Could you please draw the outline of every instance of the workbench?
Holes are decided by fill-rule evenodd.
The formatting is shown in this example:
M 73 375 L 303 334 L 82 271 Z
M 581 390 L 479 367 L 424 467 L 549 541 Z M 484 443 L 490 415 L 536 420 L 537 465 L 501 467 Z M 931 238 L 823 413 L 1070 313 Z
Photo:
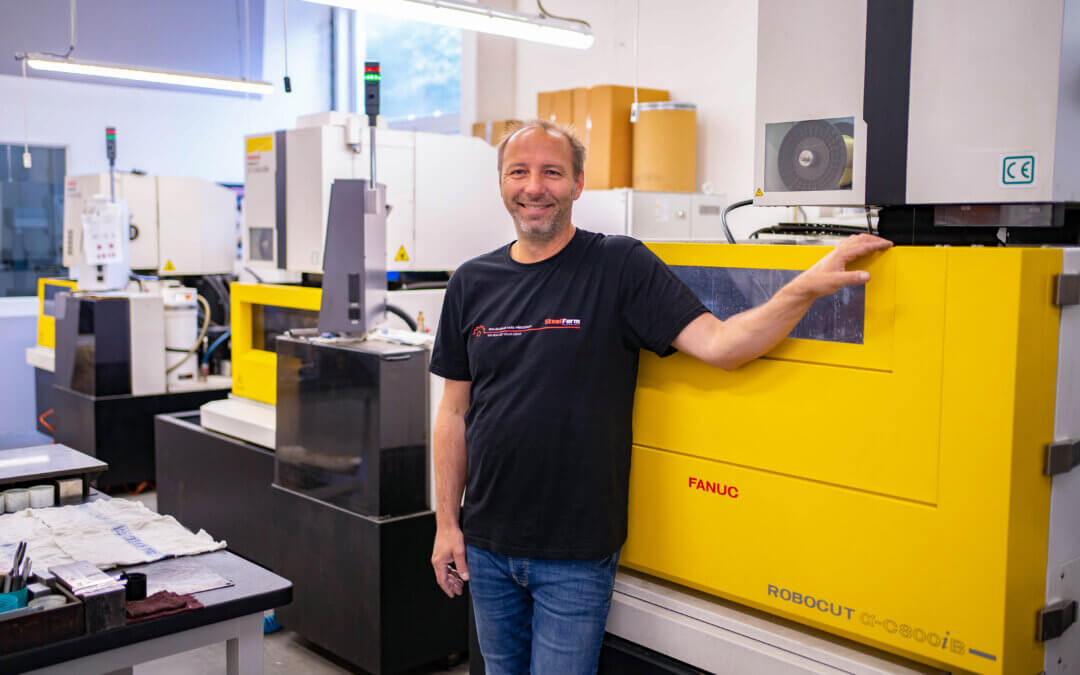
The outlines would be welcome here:
M 218 551 L 189 558 L 233 582 L 232 586 L 195 594 L 203 608 L 150 620 L 99 633 L 89 634 L 32 649 L 0 655 L 0 672 L 29 672 L 35 675 L 49 675 L 95 673 L 131 673 L 133 665 L 224 641 L 227 645 L 227 674 L 232 675 L 261 673 L 263 666 L 263 615 L 266 610 L 286 605 L 292 601 L 292 584 L 287 580 L 228 551 Z M 153 563 L 143 571 L 153 574 Z

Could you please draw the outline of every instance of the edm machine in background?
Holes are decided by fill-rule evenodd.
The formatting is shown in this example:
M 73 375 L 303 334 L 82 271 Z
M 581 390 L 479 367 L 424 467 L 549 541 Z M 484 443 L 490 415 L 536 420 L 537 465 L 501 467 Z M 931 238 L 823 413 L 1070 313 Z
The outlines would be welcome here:
M 227 394 L 230 378 L 201 373 L 198 352 L 207 336 L 214 309 L 203 296 L 204 288 L 221 289 L 213 298 L 220 323 L 225 323 L 225 276 L 233 272 L 236 247 L 236 197 L 229 189 L 204 180 L 115 172 L 116 132 L 110 127 L 105 134 L 110 173 L 66 177 L 65 182 L 63 260 L 75 279 L 42 279 L 39 283 L 39 320 L 37 345 L 27 350 L 27 362 L 34 366 L 39 427 L 63 443 L 109 462 L 110 470 L 98 478 L 99 488 L 153 481 L 153 415 L 188 408 Z
M 466 652 L 467 644 L 466 598 L 448 599 L 432 581 L 429 560 L 435 530 L 430 442 L 433 413 L 442 384 L 426 370 L 449 270 L 513 237 L 495 185 L 496 150 L 477 138 L 375 130 L 380 75 L 376 64 L 366 64 L 366 130 L 361 117 L 332 114 L 302 118 L 297 129 L 247 138 L 244 231 L 244 277 L 277 283 L 234 283 L 231 292 L 233 388 L 228 399 L 207 403 L 198 412 L 160 416 L 156 428 L 159 507 L 190 527 L 202 527 L 229 541 L 231 549 L 295 581 L 294 601 L 275 615 L 284 626 L 369 672 L 396 673 Z M 402 272 L 393 290 L 388 290 L 388 271 Z
M 420 334 L 434 337 L 449 271 L 471 258 L 494 249 L 512 239 L 512 228 L 496 188 L 496 150 L 478 138 L 455 135 L 381 130 L 375 136 L 360 115 L 333 112 L 299 117 L 296 129 L 250 135 L 245 140 L 245 202 L 242 231 L 242 283 L 233 286 L 232 337 L 233 390 L 228 399 L 203 406 L 202 426 L 273 450 L 275 443 L 276 363 L 274 357 L 274 337 L 287 330 L 316 328 L 320 299 L 332 185 L 338 179 L 369 180 L 377 171 L 387 188 L 387 208 L 382 273 L 393 281 L 387 296 L 387 326 L 395 328 L 415 327 Z M 441 380 L 432 377 L 432 402 L 441 397 Z
M 835 0 L 815 3 L 762 0 L 758 15 L 755 205 L 880 206 L 877 231 L 898 245 L 861 265 L 872 273 L 870 284 L 818 300 L 792 334 L 770 354 L 734 372 L 714 370 L 680 354 L 664 360 L 643 354 L 635 405 L 629 539 L 623 551 L 608 628 L 620 640 L 649 648 L 656 661 L 709 670 L 780 673 L 859 672 L 1067 673 L 1080 668 L 1080 628 L 1074 625 L 1080 593 L 1080 400 L 1080 255 L 1076 206 L 1080 196 L 1080 2 Z M 652 247 L 721 318 L 759 303 L 827 252 L 812 246 L 659 244 Z

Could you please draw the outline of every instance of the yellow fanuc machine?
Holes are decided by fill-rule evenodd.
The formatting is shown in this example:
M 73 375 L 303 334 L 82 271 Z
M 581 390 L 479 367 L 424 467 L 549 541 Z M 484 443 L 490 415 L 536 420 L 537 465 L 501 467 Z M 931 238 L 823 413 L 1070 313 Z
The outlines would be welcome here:
M 819 301 L 792 337 L 766 357 L 730 373 L 708 367 L 687 356 L 643 356 L 636 398 L 629 540 L 623 552 L 622 565 L 942 668 L 983 673 L 1039 673 L 1043 668 L 1043 643 L 1036 635 L 1040 615 L 1047 607 L 1048 560 L 1048 535 L 1076 540 L 1076 523 L 1064 512 L 1051 530 L 1052 478 L 1046 473 L 1048 446 L 1054 441 L 1055 384 L 1060 367 L 1069 373 L 1079 342 L 1057 344 L 1078 337 L 1053 301 L 1063 256 L 1062 249 L 903 247 L 878 255 L 865 266 L 873 277 L 866 289 Z M 658 244 L 652 248 L 717 311 L 738 310 L 817 261 L 826 251 L 819 247 Z M 1071 401 L 1062 401 L 1059 417 L 1076 417 Z M 1076 503 L 1076 490 L 1054 496 Z M 1067 251 L 1075 269 L 1080 260 L 1075 249 Z M 1080 598 L 1074 583 L 1065 600 Z
M 880 0 L 763 0 L 759 3 L 754 205 L 870 206 L 879 213 L 873 230 L 897 245 L 865 262 L 871 282 L 819 300 L 791 335 L 765 357 L 728 373 L 683 356 L 642 358 L 635 404 L 629 532 L 608 626 L 609 632 L 705 670 L 742 673 L 872 672 L 1069 673 L 1080 669 L 1080 627 L 1074 626 L 1080 590 L 1080 468 L 1080 366 L 1080 163 L 1074 148 L 1080 133 L 1080 1 Z M 828 252 L 824 246 L 663 244 L 652 247 L 722 319 L 761 302 Z

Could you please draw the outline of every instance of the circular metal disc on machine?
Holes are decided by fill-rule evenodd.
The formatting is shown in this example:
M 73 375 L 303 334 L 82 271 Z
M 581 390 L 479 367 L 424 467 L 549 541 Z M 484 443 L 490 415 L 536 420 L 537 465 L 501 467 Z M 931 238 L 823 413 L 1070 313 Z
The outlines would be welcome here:
M 851 138 L 831 123 L 823 120 L 811 120 L 797 123 L 790 129 L 781 142 L 778 154 L 778 168 L 781 180 L 788 189 L 794 191 L 813 191 L 838 189 L 850 184 L 851 148 Z

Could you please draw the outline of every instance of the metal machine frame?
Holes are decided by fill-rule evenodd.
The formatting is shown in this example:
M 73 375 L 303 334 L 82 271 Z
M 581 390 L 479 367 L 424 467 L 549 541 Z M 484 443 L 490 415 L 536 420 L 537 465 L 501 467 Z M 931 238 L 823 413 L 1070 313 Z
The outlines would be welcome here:
M 309 287 L 265 284 L 260 285 L 233 283 L 231 287 L 231 314 L 233 330 L 231 339 L 233 367 L 233 390 L 234 394 L 273 405 L 276 400 L 276 353 L 272 350 L 258 349 L 253 346 L 254 314 L 255 306 L 262 305 L 312 311 L 317 313 L 320 307 L 321 289 Z
M 275 351 L 255 348 L 253 340 L 255 308 L 260 305 L 319 312 L 322 289 L 299 286 L 233 283 L 230 290 L 231 306 L 232 391 L 227 398 L 207 403 L 201 409 L 201 423 L 208 429 L 247 440 L 271 449 L 275 447 L 275 417 L 277 358 Z

